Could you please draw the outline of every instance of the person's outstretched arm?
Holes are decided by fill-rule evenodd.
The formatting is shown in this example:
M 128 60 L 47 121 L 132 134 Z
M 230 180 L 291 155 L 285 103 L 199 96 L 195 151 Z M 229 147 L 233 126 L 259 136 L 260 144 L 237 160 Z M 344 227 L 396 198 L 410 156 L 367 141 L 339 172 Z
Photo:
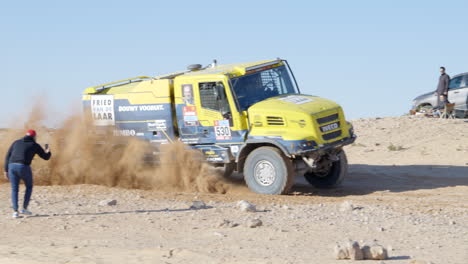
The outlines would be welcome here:
M 49 149 L 46 150 L 48 151 L 44 151 L 44 150 L 40 145 L 36 143 L 35 146 L 36 144 L 36 154 L 38 154 L 41 158 L 45 160 L 49 160 L 51 156 L 51 153 Z

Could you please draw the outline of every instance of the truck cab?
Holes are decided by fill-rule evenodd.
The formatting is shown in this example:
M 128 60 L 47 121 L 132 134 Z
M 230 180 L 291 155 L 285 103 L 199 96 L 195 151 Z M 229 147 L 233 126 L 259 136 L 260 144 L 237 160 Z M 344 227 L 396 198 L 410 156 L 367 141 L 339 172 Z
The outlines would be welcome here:
M 285 60 L 278 59 L 251 63 L 220 65 L 213 64 L 204 68 L 199 65 L 192 65 L 188 71 L 145 79 L 130 79 L 114 83 L 88 88 L 83 95 L 85 109 L 90 107 L 93 113 L 93 100 L 101 98 L 109 100 L 108 111 L 114 110 L 115 121 L 103 124 L 115 126 L 117 131 L 130 130 L 130 135 L 139 136 L 159 145 L 177 140 L 203 152 L 207 161 L 225 168 L 225 175 L 229 175 L 235 170 L 244 174 L 245 180 L 250 189 L 258 193 L 271 194 L 283 194 L 289 191 L 297 174 L 301 174 L 312 184 L 317 187 L 327 188 L 335 186 L 340 183 L 347 173 L 347 161 L 342 146 L 353 143 L 356 137 L 350 123 L 346 122 L 342 108 L 338 104 L 320 97 L 301 94 L 290 67 Z M 129 110 L 131 115 L 122 111 Z

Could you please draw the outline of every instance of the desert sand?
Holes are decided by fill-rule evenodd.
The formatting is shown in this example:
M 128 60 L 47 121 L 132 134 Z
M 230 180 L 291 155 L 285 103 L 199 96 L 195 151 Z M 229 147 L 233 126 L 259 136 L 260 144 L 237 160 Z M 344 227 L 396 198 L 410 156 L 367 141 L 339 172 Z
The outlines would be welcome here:
M 354 144 L 345 148 L 350 164 L 350 175 L 338 189 L 320 190 L 311 187 L 299 176 L 290 195 L 276 196 L 258 195 L 250 192 L 242 180 L 242 175 L 236 175 L 226 180 L 202 176 L 213 188 L 200 187 L 192 188 L 185 184 L 175 186 L 171 189 L 159 188 L 163 183 L 174 184 L 166 181 L 158 182 L 158 187 L 144 188 L 145 180 L 134 186 L 128 183 L 116 186 L 95 180 L 102 172 L 87 170 L 86 180 L 65 181 L 47 178 L 47 171 L 38 160 L 33 165 L 37 178 L 30 209 L 35 215 L 18 219 L 11 219 L 9 184 L 3 180 L 0 184 L 0 225 L 2 232 L 0 243 L 0 263 L 82 263 L 344 263 L 408 263 L 419 260 L 441 264 L 468 264 L 468 120 L 445 120 L 411 117 L 396 117 L 359 119 L 352 122 L 359 137 Z M 335 244 L 348 239 L 363 241 L 377 241 L 389 250 L 389 259 L 381 261 L 371 260 L 358 261 L 336 260 L 332 250 Z M 242 212 L 236 205 L 239 200 L 246 200 L 257 206 L 257 212 Z M 203 167 L 191 164 L 192 173 L 205 173 Z M 255 228 L 248 227 L 253 219 L 261 219 L 262 225 Z M 199 208 L 191 208 L 193 201 L 203 201 L 207 206 Z M 117 200 L 115 205 L 103 205 L 103 200 Z M 178 170 L 165 170 L 158 172 L 170 175 Z M 2 144 L 11 139 L 3 133 Z M 68 169 L 68 173 L 76 173 L 75 169 Z M 52 170 L 63 174 L 65 170 Z

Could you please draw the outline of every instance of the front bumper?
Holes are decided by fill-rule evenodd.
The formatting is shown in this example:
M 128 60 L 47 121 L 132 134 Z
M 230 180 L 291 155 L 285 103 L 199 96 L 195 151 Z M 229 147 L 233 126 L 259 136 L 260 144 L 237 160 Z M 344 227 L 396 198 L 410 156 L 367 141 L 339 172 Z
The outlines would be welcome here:
M 327 152 L 332 149 L 342 148 L 343 147 L 350 144 L 354 143 L 357 138 L 357 137 L 354 133 L 352 137 L 344 138 L 338 141 L 321 145 L 320 144 L 317 148 L 311 149 L 307 149 L 295 151 L 295 153 L 291 153 L 291 155 L 298 156 L 309 155 L 307 154 L 318 153 Z

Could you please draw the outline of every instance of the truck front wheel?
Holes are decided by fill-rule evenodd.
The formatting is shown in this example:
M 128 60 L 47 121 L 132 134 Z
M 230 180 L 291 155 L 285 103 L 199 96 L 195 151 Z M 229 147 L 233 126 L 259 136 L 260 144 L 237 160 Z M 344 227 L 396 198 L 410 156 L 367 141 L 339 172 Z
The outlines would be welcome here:
M 247 157 L 244 168 L 244 176 L 247 186 L 253 191 L 260 194 L 287 194 L 294 182 L 294 171 L 292 163 L 279 149 L 272 147 L 260 147 L 251 152 Z
M 337 159 L 333 161 L 326 157 L 322 161 L 318 163 L 318 167 L 315 171 L 305 173 L 304 177 L 309 183 L 315 187 L 320 188 L 332 188 L 338 186 L 346 176 L 348 172 L 348 163 L 346 155 L 343 150 L 336 155 Z

